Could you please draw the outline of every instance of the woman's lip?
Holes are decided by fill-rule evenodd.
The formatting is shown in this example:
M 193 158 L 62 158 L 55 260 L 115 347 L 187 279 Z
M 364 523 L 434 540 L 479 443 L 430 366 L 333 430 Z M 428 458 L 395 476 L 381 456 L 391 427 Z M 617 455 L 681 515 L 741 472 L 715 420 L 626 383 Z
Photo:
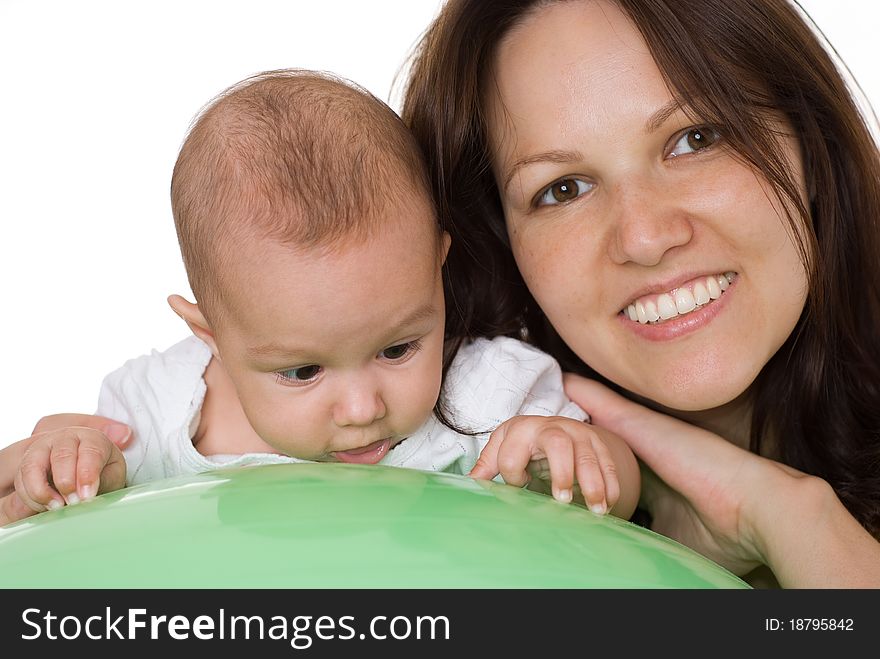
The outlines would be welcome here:
M 729 287 L 721 297 L 703 307 L 682 315 L 654 324 L 644 324 L 630 320 L 625 314 L 618 314 L 617 318 L 629 330 L 647 340 L 660 342 L 672 340 L 695 332 L 710 324 L 718 314 L 722 312 L 732 298 L 736 291 L 738 278 Z
M 366 446 L 346 451 L 338 451 L 331 453 L 339 462 L 359 464 L 376 464 L 386 455 L 391 447 L 392 442 L 392 438 L 385 438 L 374 442 Z

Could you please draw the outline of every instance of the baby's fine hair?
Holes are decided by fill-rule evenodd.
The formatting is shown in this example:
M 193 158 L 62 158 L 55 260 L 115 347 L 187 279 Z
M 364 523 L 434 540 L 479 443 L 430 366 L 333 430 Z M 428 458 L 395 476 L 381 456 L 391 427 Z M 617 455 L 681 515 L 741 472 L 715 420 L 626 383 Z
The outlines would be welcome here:
M 224 292 L 235 283 L 224 281 L 225 264 L 241 241 L 272 239 L 283 245 L 307 247 L 335 245 L 345 239 L 365 239 L 380 224 L 385 204 L 406 203 L 415 193 L 431 201 L 427 173 L 420 149 L 394 111 L 372 94 L 353 83 L 325 72 L 290 69 L 262 72 L 231 86 L 207 104 L 195 118 L 178 156 L 171 182 L 172 210 L 183 260 L 192 290 L 203 314 L 213 323 L 221 313 Z

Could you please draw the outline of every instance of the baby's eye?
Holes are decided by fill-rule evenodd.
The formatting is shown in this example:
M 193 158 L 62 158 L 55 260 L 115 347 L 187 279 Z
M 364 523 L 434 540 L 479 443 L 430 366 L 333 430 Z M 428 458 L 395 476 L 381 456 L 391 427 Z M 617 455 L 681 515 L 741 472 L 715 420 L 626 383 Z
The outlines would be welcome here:
M 421 347 L 421 341 L 411 341 L 408 342 L 392 346 L 383 350 L 381 354 L 382 358 L 391 361 L 400 361 L 418 351 Z
M 314 380 L 320 374 L 322 369 L 319 365 L 308 365 L 304 366 L 277 372 L 276 374 L 281 382 L 285 384 L 306 384 Z
M 719 133 L 714 129 L 708 126 L 701 126 L 688 129 L 677 138 L 668 154 L 669 157 L 675 157 L 686 154 L 698 152 L 714 145 L 721 137 Z
M 594 184 L 575 178 L 565 178 L 556 181 L 540 192 L 537 199 L 536 206 L 552 206 L 567 203 L 588 192 L 594 187 Z

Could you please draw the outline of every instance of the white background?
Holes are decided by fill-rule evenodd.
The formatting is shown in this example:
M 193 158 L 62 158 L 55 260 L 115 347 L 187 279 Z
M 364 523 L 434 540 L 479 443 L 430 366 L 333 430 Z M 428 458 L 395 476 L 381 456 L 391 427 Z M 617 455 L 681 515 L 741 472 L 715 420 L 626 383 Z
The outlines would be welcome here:
M 0 282 L 0 411 L 3 417 L 0 447 L 27 436 L 41 415 L 64 411 L 93 412 L 102 377 L 130 357 L 168 346 L 187 335 L 187 327 L 166 307 L 166 295 L 177 292 L 191 297 L 179 254 L 169 206 L 170 174 L 189 122 L 205 102 L 227 86 L 257 71 L 291 66 L 329 70 L 356 81 L 399 110 L 394 80 L 417 38 L 439 8 L 442 0 L 237 0 L 0 0 Z M 880 7 L 864 0 L 805 0 L 802 4 L 841 54 L 875 107 L 880 107 L 879 47 Z

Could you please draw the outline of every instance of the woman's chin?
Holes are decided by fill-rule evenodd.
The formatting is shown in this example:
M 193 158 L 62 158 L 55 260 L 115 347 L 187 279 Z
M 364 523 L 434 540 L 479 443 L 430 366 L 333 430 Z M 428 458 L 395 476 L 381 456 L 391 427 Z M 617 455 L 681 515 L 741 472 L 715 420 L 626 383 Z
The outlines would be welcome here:
M 730 378 L 722 380 L 713 379 L 708 381 L 698 378 L 681 377 L 679 385 L 672 379 L 668 380 L 663 387 L 653 386 L 637 386 L 630 390 L 636 399 L 652 408 L 669 413 L 682 412 L 699 413 L 728 407 L 732 403 L 742 400 L 754 378 Z

